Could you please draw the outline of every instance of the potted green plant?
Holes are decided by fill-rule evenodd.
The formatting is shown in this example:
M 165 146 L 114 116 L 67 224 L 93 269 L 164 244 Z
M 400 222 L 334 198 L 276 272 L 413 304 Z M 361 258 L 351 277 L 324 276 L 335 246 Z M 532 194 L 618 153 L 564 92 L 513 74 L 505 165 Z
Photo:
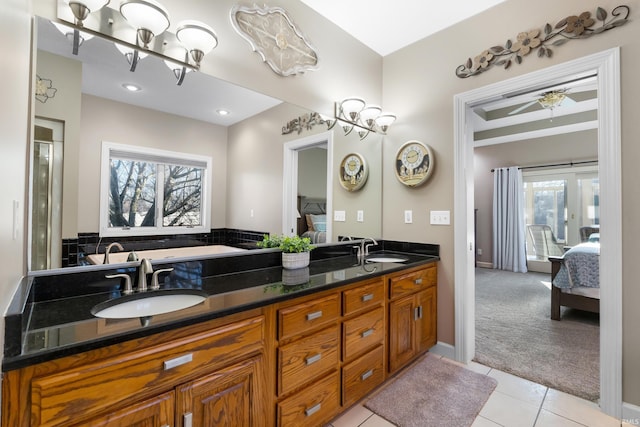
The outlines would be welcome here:
M 277 235 L 264 235 L 263 241 L 256 244 L 263 248 L 278 248 L 282 250 L 282 264 L 284 269 L 293 269 L 302 268 L 309 265 L 310 251 L 316 247 L 311 244 L 311 239 L 306 237 Z

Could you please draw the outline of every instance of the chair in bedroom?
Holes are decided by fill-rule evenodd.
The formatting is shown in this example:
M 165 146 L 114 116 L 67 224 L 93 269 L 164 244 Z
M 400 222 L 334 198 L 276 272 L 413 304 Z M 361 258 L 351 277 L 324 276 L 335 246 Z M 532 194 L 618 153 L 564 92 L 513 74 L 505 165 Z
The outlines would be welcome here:
M 580 234 L 581 242 L 585 242 L 589 241 L 589 237 L 593 234 L 595 233 L 599 233 L 600 229 L 599 226 L 584 226 L 579 229 Z
M 557 241 L 550 226 L 546 225 L 534 225 L 527 225 L 527 229 L 532 242 L 534 254 L 537 259 L 547 260 L 549 256 L 561 256 L 565 253 L 563 245 L 558 242 Z

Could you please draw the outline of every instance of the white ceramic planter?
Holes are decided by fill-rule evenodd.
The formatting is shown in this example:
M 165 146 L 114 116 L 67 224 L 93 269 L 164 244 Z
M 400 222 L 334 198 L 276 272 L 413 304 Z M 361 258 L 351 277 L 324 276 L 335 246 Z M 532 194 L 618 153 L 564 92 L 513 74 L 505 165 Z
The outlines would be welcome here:
M 288 269 L 296 269 L 306 267 L 309 265 L 310 253 L 308 252 L 303 252 L 299 253 L 282 253 L 282 264 L 283 268 Z

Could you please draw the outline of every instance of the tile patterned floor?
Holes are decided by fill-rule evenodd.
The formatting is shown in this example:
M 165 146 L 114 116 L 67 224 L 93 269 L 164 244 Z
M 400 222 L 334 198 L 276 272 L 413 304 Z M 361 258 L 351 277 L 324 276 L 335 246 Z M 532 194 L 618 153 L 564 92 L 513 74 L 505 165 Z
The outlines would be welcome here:
M 471 427 L 614 427 L 633 427 L 630 425 L 603 414 L 595 403 L 570 395 L 494 369 L 473 362 L 462 366 L 484 375 L 488 375 L 498 380 L 498 385 Z M 356 405 L 346 413 L 331 422 L 328 427 L 394 427 L 394 425 L 373 413 L 361 405 Z

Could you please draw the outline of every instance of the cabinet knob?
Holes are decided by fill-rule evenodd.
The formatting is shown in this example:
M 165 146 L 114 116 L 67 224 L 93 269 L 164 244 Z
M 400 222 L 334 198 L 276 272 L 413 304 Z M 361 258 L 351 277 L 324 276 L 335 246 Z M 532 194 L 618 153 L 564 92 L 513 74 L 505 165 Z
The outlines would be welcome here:
M 305 415 L 308 417 L 319 411 L 321 408 L 321 403 L 319 403 L 309 408 L 305 409 Z
M 307 321 L 309 321 L 317 319 L 321 317 L 322 317 L 323 313 L 320 309 L 319 311 L 308 313 L 306 316 Z
M 321 353 L 319 353 L 317 354 L 309 357 L 305 359 L 305 361 L 306 365 L 310 365 L 317 362 L 321 360 Z
M 366 330 L 361 333 L 361 338 L 365 338 L 369 336 L 374 333 L 374 328 L 369 328 L 371 329 Z
M 373 299 L 374 295 L 370 293 L 368 294 L 366 294 L 361 297 L 361 301 L 363 302 L 367 302 Z
M 373 375 L 373 369 L 369 369 L 361 375 L 361 381 L 364 381 Z
M 414 282 L 417 286 L 418 285 L 422 284 L 423 279 L 421 278 L 417 278 L 419 279 L 415 279 Z

